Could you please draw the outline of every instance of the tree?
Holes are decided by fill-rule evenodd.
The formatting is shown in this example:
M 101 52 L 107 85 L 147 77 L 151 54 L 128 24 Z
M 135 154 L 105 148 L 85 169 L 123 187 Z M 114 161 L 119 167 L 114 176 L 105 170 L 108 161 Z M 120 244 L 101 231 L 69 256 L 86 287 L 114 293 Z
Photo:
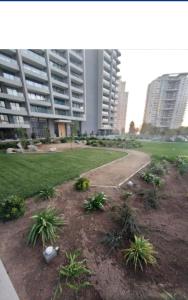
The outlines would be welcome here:
M 131 120 L 129 130 L 129 134 L 135 134 L 136 132 L 135 124 L 133 120 L 132 122 Z

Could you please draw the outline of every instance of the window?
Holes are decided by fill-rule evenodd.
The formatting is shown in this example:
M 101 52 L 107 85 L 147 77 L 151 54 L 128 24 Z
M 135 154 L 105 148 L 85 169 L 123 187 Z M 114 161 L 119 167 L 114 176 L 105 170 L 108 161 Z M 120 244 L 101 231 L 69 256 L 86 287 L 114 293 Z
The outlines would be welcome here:
M 11 109 L 19 111 L 20 110 L 20 106 L 19 103 L 10 102 L 12 103 L 10 103 Z
M 3 73 L 3 77 L 7 78 L 8 79 L 13 80 L 17 77 L 13 75 L 14 74 L 8 73 Z
M 18 96 L 18 91 L 15 89 L 7 88 L 7 93 L 11 95 Z
M 26 80 L 26 83 L 32 86 L 33 86 L 41 88 L 44 86 L 42 83 L 35 82 L 30 80 Z
M 34 67 L 27 64 L 22 65 L 24 66 L 24 69 L 31 71 L 37 74 L 46 75 L 46 73 L 45 72 Z
M 8 116 L 6 115 L 2 115 L 1 113 L 0 118 L 0 123 L 8 123 Z
M 22 123 L 24 123 L 24 118 L 21 116 L 13 116 L 14 123 L 24 124 Z
M 28 93 L 29 98 L 33 100 L 48 101 L 48 99 L 44 96 L 39 94 L 33 93 Z
M 0 108 L 5 108 L 5 102 L 0 100 Z
M 37 106 L 31 105 L 31 110 L 32 112 L 43 113 L 50 114 L 51 112 L 51 110 L 45 107 L 39 106 Z

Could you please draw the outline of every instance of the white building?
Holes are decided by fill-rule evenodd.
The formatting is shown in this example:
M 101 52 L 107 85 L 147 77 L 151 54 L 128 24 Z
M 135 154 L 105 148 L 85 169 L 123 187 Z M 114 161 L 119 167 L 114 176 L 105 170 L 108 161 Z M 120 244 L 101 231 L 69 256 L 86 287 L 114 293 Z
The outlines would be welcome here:
M 175 129 L 181 127 L 185 113 L 186 107 L 188 100 L 188 73 L 180 73 L 176 74 L 165 74 L 159 77 L 150 83 L 148 87 L 147 93 L 147 97 L 144 116 L 144 123 L 149 124 L 155 127 Z

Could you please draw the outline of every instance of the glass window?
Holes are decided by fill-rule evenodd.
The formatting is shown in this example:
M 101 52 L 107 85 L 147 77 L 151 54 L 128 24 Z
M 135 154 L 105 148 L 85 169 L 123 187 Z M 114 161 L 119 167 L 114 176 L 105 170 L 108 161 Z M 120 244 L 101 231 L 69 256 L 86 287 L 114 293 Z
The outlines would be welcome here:
M 5 108 L 5 102 L 0 100 L 0 106 L 1 108 Z
M 0 118 L 0 123 L 8 123 L 8 116 L 6 115 L 2 115 L 1 113 Z
M 10 103 L 11 109 L 19 111 L 20 110 L 20 106 L 19 103 L 10 102 L 12 103 Z

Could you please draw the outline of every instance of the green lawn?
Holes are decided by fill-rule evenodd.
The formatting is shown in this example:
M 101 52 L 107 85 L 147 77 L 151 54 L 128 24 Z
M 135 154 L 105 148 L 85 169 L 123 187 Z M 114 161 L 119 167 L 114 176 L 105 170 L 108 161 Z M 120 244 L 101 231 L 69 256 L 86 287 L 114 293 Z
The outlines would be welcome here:
M 167 156 L 170 158 L 174 158 L 179 155 L 186 156 L 188 156 L 188 143 L 180 142 L 175 142 L 171 143 L 167 142 L 159 142 L 141 141 L 143 147 L 138 150 L 140 150 L 146 152 L 155 156 Z
M 79 176 L 82 173 L 119 158 L 125 156 L 125 153 L 105 150 L 97 149 L 76 149 L 72 150 L 67 150 L 60 153 L 38 154 L 24 154 L 26 155 L 18 154 L 0 154 L 0 198 L 6 197 L 8 195 L 17 194 L 17 193 L 25 197 L 31 196 L 39 192 L 42 186 L 47 185 L 57 185 Z

